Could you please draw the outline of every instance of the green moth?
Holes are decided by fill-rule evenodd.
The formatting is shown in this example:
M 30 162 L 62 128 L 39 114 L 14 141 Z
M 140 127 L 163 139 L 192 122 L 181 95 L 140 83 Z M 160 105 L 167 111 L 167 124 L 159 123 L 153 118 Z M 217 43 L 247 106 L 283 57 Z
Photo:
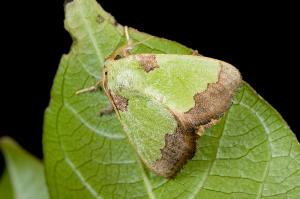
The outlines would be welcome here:
M 145 54 L 127 55 L 133 45 L 129 45 L 125 48 L 121 48 L 110 58 L 106 60 L 103 72 L 102 86 L 112 105 L 127 135 L 130 142 L 134 147 L 141 159 L 148 168 L 159 175 L 168 178 L 173 178 L 186 162 L 193 157 L 196 147 L 196 140 L 203 131 L 217 122 L 218 120 L 230 106 L 232 99 L 241 83 L 241 77 L 239 71 L 231 65 L 222 61 L 197 55 L 153 54 Z M 123 52 L 124 56 L 120 58 L 119 53 Z

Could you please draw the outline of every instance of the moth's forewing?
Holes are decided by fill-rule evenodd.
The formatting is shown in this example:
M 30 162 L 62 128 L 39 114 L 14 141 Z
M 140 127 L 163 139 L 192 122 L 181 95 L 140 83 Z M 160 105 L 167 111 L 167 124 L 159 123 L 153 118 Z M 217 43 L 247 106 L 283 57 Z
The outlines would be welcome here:
M 232 98 L 241 82 L 241 78 L 239 72 L 233 66 L 221 61 L 204 57 L 188 55 L 144 54 L 133 55 L 117 60 L 110 60 L 105 63 L 105 89 L 111 100 L 127 135 L 130 141 L 145 164 L 152 170 L 159 175 L 166 177 L 172 177 L 181 169 L 183 165 L 188 159 L 192 158 L 195 151 L 196 132 L 199 128 L 208 127 L 223 115 L 230 105 Z

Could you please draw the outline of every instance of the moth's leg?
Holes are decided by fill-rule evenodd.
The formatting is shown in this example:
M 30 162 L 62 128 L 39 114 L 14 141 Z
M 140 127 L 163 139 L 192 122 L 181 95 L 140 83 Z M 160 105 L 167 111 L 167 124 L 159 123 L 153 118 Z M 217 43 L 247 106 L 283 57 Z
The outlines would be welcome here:
M 221 119 L 211 119 L 211 121 L 209 123 L 199 126 L 197 130 L 195 132 L 198 136 L 202 136 L 207 128 L 209 128 L 217 124 L 220 120 Z
M 126 25 L 124 28 L 124 32 L 126 40 L 127 43 L 123 46 L 120 47 L 113 52 L 110 56 L 105 59 L 108 60 L 116 60 L 121 58 L 126 57 L 130 55 L 130 51 L 133 49 L 133 45 L 132 40 L 131 40 L 129 35 L 128 28 Z
M 126 57 L 130 55 L 130 52 L 133 48 L 133 42 L 129 35 L 128 27 L 126 26 L 124 26 L 124 31 L 127 43 L 126 45 L 122 50 L 122 57 Z
M 133 41 L 130 37 L 129 33 L 128 28 L 126 25 L 124 28 L 124 31 L 127 43 L 124 49 L 123 50 L 123 57 L 126 57 L 130 55 L 130 51 L 136 46 L 140 44 L 142 44 L 147 41 L 153 38 L 154 38 L 154 36 L 150 36 L 147 38 L 143 40 L 137 42 L 133 42 Z
M 124 26 L 124 32 L 126 40 L 127 43 L 124 46 L 120 47 L 106 59 L 109 60 L 116 60 L 122 58 L 127 57 L 131 54 L 130 51 L 136 46 L 143 43 L 148 40 L 153 38 L 153 36 L 149 36 L 149 37 L 141 41 L 134 43 L 133 44 L 133 40 L 130 37 L 129 33 L 128 28 L 127 26 Z
M 100 116 L 109 115 L 113 113 L 114 111 L 114 109 L 112 105 L 110 103 L 106 108 L 99 110 L 101 111 L 97 114 Z
M 102 81 L 100 80 L 96 82 L 96 84 L 90 87 L 86 88 L 76 91 L 76 95 L 77 95 L 88 92 L 94 92 L 98 90 L 98 89 L 101 90 L 102 90 Z

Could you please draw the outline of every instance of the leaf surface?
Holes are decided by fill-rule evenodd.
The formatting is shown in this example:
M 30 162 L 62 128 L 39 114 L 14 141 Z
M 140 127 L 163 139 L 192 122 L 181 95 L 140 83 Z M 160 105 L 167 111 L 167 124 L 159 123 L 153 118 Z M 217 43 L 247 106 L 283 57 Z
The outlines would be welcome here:
M 167 180 L 154 174 L 144 167 L 131 146 L 118 121 L 114 114 L 101 117 L 97 116 L 98 112 L 109 104 L 108 100 L 102 91 L 75 96 L 75 91 L 93 85 L 99 80 L 105 58 L 112 54 L 116 49 L 124 44 L 125 40 L 122 27 L 115 22 L 113 18 L 100 7 L 95 0 L 74 0 L 66 5 L 66 15 L 65 26 L 72 36 L 74 42 L 68 55 L 63 55 L 53 86 L 51 96 L 51 102 L 45 114 L 44 135 L 43 139 L 47 178 L 50 192 L 52 198 L 178 198 L 297 198 L 300 194 L 300 147 L 294 135 L 279 114 L 256 93 L 248 84 L 244 83 L 239 93 L 235 98 L 233 105 L 218 125 L 206 131 L 203 137 L 198 140 L 196 156 L 188 162 L 174 180 Z M 159 38 L 148 39 L 150 35 L 130 29 L 130 36 L 136 41 L 144 41 L 139 45 L 135 47 L 133 53 L 192 54 L 192 50 L 174 42 Z

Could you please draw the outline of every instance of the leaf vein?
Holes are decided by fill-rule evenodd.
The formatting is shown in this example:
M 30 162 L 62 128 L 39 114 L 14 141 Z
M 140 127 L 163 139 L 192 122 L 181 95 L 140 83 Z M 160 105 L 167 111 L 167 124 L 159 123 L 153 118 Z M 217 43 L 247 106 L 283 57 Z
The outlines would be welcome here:
M 75 117 L 77 117 L 80 121 L 82 123 L 89 129 L 99 135 L 106 138 L 111 139 L 120 140 L 125 138 L 125 136 L 123 136 L 116 134 L 109 134 L 102 131 L 100 131 L 96 128 L 94 127 L 90 124 L 82 117 L 78 114 L 78 113 L 70 104 L 66 102 L 65 104 L 64 102 L 65 107 L 72 113 L 73 113 Z
M 263 174 L 262 178 L 262 182 L 258 190 L 257 197 L 256 197 L 257 199 L 262 198 L 264 187 L 264 183 L 269 173 L 270 167 L 270 162 L 272 158 L 272 154 L 271 152 L 272 150 L 271 143 L 269 135 L 270 135 L 270 131 L 269 129 L 264 122 L 264 120 L 254 108 L 250 107 L 242 102 L 239 104 L 247 109 L 254 114 L 262 125 L 263 128 L 267 135 L 268 142 L 268 148 L 270 152 L 269 153 L 269 161 L 267 162 L 265 172 Z

